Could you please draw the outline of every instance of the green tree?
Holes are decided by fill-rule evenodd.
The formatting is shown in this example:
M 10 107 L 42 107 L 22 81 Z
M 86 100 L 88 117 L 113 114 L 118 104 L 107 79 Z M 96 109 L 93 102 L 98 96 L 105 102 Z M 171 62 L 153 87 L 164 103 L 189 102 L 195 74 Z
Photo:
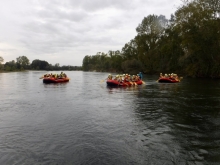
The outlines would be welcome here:
M 20 57 L 16 58 L 17 64 L 17 68 L 23 70 L 23 69 L 27 69 L 30 63 L 28 58 L 25 56 L 18 56 Z
M 108 56 L 110 56 L 109 62 L 110 60 L 110 65 L 109 67 L 112 72 L 118 72 L 122 71 L 122 66 L 121 68 L 122 64 L 123 58 L 120 51 L 119 50 L 115 51 L 110 50 L 108 53 Z
M 218 17 L 216 17 L 216 10 L 213 10 L 209 5 L 209 1 L 199 0 L 196 1 L 188 2 L 175 13 L 176 18 L 175 23 L 181 37 L 181 47 L 184 52 L 184 56 L 180 58 L 181 63 L 185 66 L 185 71 L 189 76 L 203 77 L 212 76 L 210 77 L 220 76 L 220 69 L 217 64 L 219 64 L 220 48 L 219 49 L 220 37 L 219 33 L 220 29 L 220 21 Z
M 60 68 L 60 64 L 58 63 L 57 62 L 54 66 L 54 70 L 59 70 Z
M 153 53 L 154 53 L 153 59 L 154 71 L 158 72 L 169 73 L 175 72 L 176 73 L 178 72 L 179 74 L 182 70 L 182 67 L 180 61 L 179 63 L 179 59 L 183 54 L 183 53 L 181 45 L 181 39 L 179 36 L 179 31 L 176 30 L 171 23 L 165 30 L 164 34 L 161 36 L 157 43 L 157 49 L 155 49 Z M 175 19 L 174 17 L 171 19 Z
M 140 69 L 142 66 L 141 62 L 135 59 L 131 59 L 133 60 L 127 60 L 122 63 L 122 68 L 124 73 L 132 74 L 136 74 L 139 73 Z
M 0 55 L 0 65 L 3 61 L 4 62 L 3 56 L 2 58 Z
M 138 58 L 137 45 L 136 41 L 135 41 L 133 38 L 130 42 L 126 43 L 122 49 L 121 54 L 124 60 L 136 59 Z
M 216 18 L 220 16 L 220 0 L 182 0 L 185 4 L 185 6 L 190 5 L 188 4 L 196 3 L 203 7 L 203 8 L 210 9 L 213 13 L 213 14 Z
M 30 66 L 31 66 L 31 69 L 38 70 L 45 70 L 49 67 L 49 63 L 47 61 L 43 61 L 38 59 L 34 60 L 33 60 Z
M 153 72 L 157 67 L 156 63 L 159 63 L 155 60 L 157 60 L 157 57 L 155 56 L 157 53 L 158 44 L 157 44 L 163 34 L 163 33 L 165 29 L 168 25 L 168 21 L 165 17 L 165 16 L 150 15 L 146 17 L 145 17 L 136 29 L 137 33 L 138 33 L 136 37 L 135 36 L 135 40 L 137 47 L 138 58 L 143 64 L 145 72 Z
M 0 69 L 1 71 L 3 67 L 2 64 L 4 61 L 3 57 L 0 56 Z
M 17 66 L 15 61 L 13 59 L 12 61 L 6 62 L 4 66 L 4 69 L 7 71 L 13 71 L 17 70 Z
M 90 59 L 90 58 L 87 54 L 83 59 L 82 67 L 84 71 L 89 71 L 90 67 L 89 69 Z

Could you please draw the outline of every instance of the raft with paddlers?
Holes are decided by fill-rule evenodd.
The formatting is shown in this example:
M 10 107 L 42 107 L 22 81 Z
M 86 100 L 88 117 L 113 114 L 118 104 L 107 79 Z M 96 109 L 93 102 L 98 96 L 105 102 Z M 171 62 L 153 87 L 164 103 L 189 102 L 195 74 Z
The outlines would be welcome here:
M 181 81 L 177 79 L 167 78 L 160 78 L 159 77 L 158 82 L 163 83 L 177 83 Z
M 52 74 L 46 74 L 39 78 L 42 79 L 43 79 L 43 83 L 59 83 L 68 82 L 70 80 L 65 73 L 61 72 L 60 74 L 56 74 L 50 73 Z
M 110 73 L 108 76 L 106 82 L 108 87 L 109 86 L 135 86 L 145 84 L 145 83 L 142 79 L 143 76 L 141 72 L 139 74 L 135 75 L 132 76 L 132 75 L 125 74 L 119 75 L 114 76 L 114 78 Z
M 116 80 L 111 80 L 109 79 L 106 81 L 108 87 L 109 86 L 122 86 L 120 87 L 133 86 L 142 85 L 143 83 L 143 81 L 142 80 L 134 81 L 135 82 L 129 81 L 131 82 L 127 81 L 124 81 L 120 82 Z
M 68 82 L 69 80 L 69 78 L 68 77 L 62 78 L 46 77 L 44 78 L 43 79 L 43 83 L 59 83 Z
M 159 78 L 157 81 L 157 82 L 164 83 L 178 83 L 181 81 L 179 80 L 183 78 L 182 77 L 178 78 L 180 77 L 176 76 L 178 75 L 173 73 L 169 74 L 164 74 L 163 76 L 161 72 Z

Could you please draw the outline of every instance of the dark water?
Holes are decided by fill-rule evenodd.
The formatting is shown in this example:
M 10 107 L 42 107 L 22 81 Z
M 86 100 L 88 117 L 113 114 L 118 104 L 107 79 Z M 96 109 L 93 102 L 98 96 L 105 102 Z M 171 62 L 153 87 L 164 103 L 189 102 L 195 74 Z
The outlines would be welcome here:
M 179 84 L 160 84 L 156 82 L 158 76 L 144 76 L 145 83 L 147 84 L 139 87 L 121 88 L 107 88 L 105 82 L 99 82 L 107 77 L 108 73 L 85 72 L 78 71 L 66 72 L 71 79 L 70 82 L 63 84 L 43 84 L 39 77 L 46 72 L 31 72 L 14 73 L 0 73 L 0 165 L 29 165 L 33 164 L 40 165 L 60 165 L 64 164 L 85 165 L 144 165 L 148 164 L 153 165 L 215 165 L 220 164 L 220 81 L 215 80 L 193 79 L 188 79 L 184 78 Z

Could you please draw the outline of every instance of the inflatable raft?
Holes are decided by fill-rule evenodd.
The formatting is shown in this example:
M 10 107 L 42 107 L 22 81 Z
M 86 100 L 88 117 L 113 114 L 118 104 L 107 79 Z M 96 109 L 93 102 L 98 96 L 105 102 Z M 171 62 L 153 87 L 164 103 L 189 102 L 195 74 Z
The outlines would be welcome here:
M 158 82 L 163 83 L 177 83 L 181 81 L 177 79 L 167 78 L 160 78 L 159 77 Z
M 109 86 L 123 86 L 121 87 L 125 86 L 123 87 L 129 86 L 142 85 L 143 84 L 142 80 L 141 80 L 134 82 L 124 82 L 126 81 L 120 82 L 116 80 L 108 80 L 106 82 L 108 87 Z
M 57 79 L 53 77 L 47 77 L 43 78 L 43 83 L 59 83 L 68 82 L 69 80 L 69 78 L 68 77 L 64 78 L 57 78 Z

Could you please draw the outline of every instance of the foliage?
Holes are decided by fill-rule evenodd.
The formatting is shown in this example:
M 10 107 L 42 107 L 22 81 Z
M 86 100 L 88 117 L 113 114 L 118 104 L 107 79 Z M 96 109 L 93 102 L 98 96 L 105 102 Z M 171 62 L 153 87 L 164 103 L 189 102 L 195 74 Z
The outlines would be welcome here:
M 135 74 L 139 73 L 140 71 L 141 69 L 142 71 L 142 66 L 141 62 L 135 59 L 131 59 L 133 60 L 127 60 L 122 63 L 122 68 L 124 73 Z
M 2 58 L 0 55 L 0 69 L 1 71 L 3 67 L 2 62 L 4 62 L 3 56 Z
M 145 73 L 157 73 L 161 72 L 166 73 L 173 73 L 171 72 L 179 73 L 194 77 L 205 77 L 220 78 L 220 0 L 183 0 L 183 4 L 176 11 L 174 15 L 172 14 L 168 21 L 165 16 L 149 15 L 143 19 L 136 29 L 137 35 L 122 47 L 121 53 L 113 58 L 104 57 L 101 62 L 97 56 L 86 56 L 83 61 L 83 70 L 94 70 L 101 71 L 104 67 L 104 71 L 115 71 L 130 72 L 139 70 Z M 107 54 L 111 56 L 111 51 Z
M 7 71 L 16 71 L 28 69 L 33 70 L 46 70 L 50 71 L 55 70 L 82 70 L 82 67 L 80 66 L 70 66 L 72 65 L 65 66 L 61 66 L 59 65 L 61 64 L 57 63 L 53 66 L 54 65 L 50 64 L 46 61 L 37 59 L 33 60 L 31 64 L 29 66 L 29 59 L 25 56 L 21 56 L 15 59 L 17 60 L 16 62 L 13 60 L 5 63 L 4 66 L 4 70 Z
M 0 65 L 3 61 L 4 62 L 3 56 L 2 58 L 0 55 Z
M 38 59 L 34 60 L 33 60 L 30 66 L 31 66 L 31 69 L 36 70 L 45 70 L 49 67 L 49 63 L 47 61 L 43 61 Z
M 30 63 L 28 58 L 25 56 L 20 56 L 17 58 L 16 59 L 17 63 L 16 61 L 17 67 L 17 68 L 21 70 L 28 69 L 29 63 Z
M 218 77 L 220 76 L 218 72 L 216 67 L 219 63 L 220 53 L 220 21 L 218 17 L 216 17 L 216 11 L 219 9 L 213 10 L 210 6 L 209 1 L 200 0 L 202 1 L 195 1 L 189 2 L 184 6 L 178 10 L 177 9 L 176 16 L 176 28 L 180 31 L 181 39 L 181 45 L 183 52 L 184 50 L 184 55 L 180 59 L 181 63 L 185 66 L 184 70 L 189 76 L 200 77 Z M 215 66 L 215 69 L 212 67 Z
M 110 51 L 106 54 L 102 52 L 99 52 L 95 55 L 91 56 L 88 55 L 83 58 L 83 62 L 82 69 L 85 71 L 99 71 L 103 72 L 106 71 L 110 71 L 114 72 L 121 71 L 121 64 L 123 60 L 123 59 L 119 50 L 115 51 Z
M 7 71 L 13 71 L 17 70 L 17 65 L 15 61 L 13 59 L 12 61 L 6 62 L 4 65 L 4 70 Z

